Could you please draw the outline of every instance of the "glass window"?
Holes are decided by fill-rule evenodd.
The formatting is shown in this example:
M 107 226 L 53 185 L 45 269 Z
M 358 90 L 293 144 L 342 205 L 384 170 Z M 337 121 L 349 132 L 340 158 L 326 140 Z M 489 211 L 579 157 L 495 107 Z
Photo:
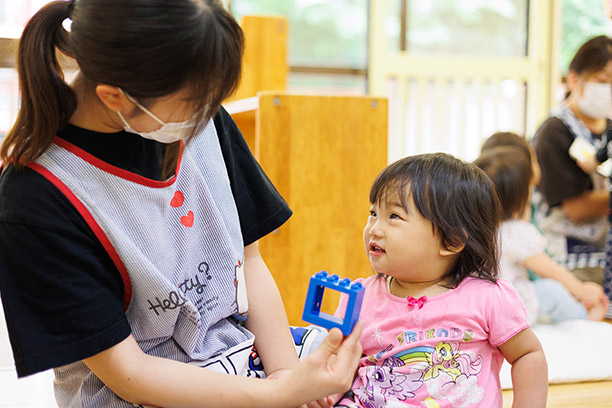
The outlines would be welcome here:
M 528 0 L 394 0 L 389 2 L 389 14 L 385 23 L 387 34 L 390 40 L 391 50 L 404 50 L 418 54 L 447 54 L 501 56 L 526 56 L 527 47 Z
M 560 67 L 562 75 L 565 77 L 571 60 L 580 46 L 589 39 L 598 35 L 609 35 L 612 31 L 612 22 L 609 9 L 606 9 L 606 0 L 563 0 L 562 5 L 562 19 L 560 55 Z
M 365 68 L 367 61 L 367 0 L 336 0 L 332 1 L 310 0 L 278 1 L 274 0 L 231 0 L 231 11 L 239 21 L 244 15 L 283 15 L 289 20 L 289 65 L 306 66 Z
M 288 85 L 290 90 L 322 92 L 334 92 L 340 90 L 344 92 L 365 93 L 365 71 L 367 64 L 367 48 L 368 0 L 297 0 L 289 1 L 267 0 L 230 0 L 231 10 L 239 22 L 245 15 L 280 15 L 286 17 L 289 22 L 288 62 L 290 66 Z M 318 72 L 315 68 L 332 68 L 337 72 Z M 309 73 L 307 68 L 313 68 Z
M 16 71 L 12 68 L 14 65 L 14 49 L 21 34 L 26 23 L 34 13 L 51 0 L 0 0 L 0 44 L 0 56 L 3 56 L 0 60 L 0 140 L 12 126 L 16 118 L 19 104 L 19 98 L 18 79 Z
M 327 94 L 350 95 L 363 95 L 367 87 L 367 81 L 365 75 L 357 75 L 335 74 L 328 73 L 326 74 L 301 72 L 290 72 L 288 81 L 290 90 L 307 94 Z
M 43 6 L 52 0 L 22 0 L 18 1 L 12 0 L 0 0 L 0 37 L 7 38 L 19 38 L 26 23 L 33 14 Z

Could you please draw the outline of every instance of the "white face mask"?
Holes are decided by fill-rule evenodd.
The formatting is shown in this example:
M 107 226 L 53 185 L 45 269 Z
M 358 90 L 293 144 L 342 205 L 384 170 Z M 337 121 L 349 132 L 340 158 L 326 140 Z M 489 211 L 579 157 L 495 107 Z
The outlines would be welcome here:
M 609 83 L 587 82 L 586 81 L 583 94 L 577 102 L 580 109 L 586 116 L 596 119 L 603 118 L 608 118 L 612 113 L 612 85 Z
M 165 123 L 150 111 L 129 95 L 122 90 L 119 89 L 126 97 L 140 109 L 163 126 L 154 131 L 148 132 L 137 131 L 130 126 L 123 116 L 120 111 L 116 111 L 124 125 L 124 130 L 131 133 L 137 134 L 144 138 L 154 140 L 163 143 L 172 143 L 184 139 L 192 130 L 196 123 L 196 113 L 190 118 L 182 122 L 171 122 Z

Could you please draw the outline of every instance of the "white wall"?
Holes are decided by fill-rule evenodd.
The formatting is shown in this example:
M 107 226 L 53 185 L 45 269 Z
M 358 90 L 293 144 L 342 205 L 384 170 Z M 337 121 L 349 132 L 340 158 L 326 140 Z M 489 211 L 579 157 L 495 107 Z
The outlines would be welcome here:
M 12 352 L 9 341 L 4 314 L 0 301 L 0 408 L 58 408 L 54 398 L 53 389 L 53 371 L 47 371 L 21 379 L 17 379 Z
M 7 366 L 11 366 L 14 364 L 11 347 L 9 342 L 4 313 L 2 308 L 2 304 L 0 301 L 0 367 Z

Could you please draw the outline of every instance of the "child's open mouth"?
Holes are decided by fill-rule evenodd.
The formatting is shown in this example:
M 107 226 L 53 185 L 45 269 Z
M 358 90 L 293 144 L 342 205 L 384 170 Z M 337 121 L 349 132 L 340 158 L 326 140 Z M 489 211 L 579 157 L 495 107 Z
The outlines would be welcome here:
M 374 244 L 370 244 L 370 252 L 373 252 L 379 254 L 385 253 L 385 250 L 378 246 L 379 245 Z

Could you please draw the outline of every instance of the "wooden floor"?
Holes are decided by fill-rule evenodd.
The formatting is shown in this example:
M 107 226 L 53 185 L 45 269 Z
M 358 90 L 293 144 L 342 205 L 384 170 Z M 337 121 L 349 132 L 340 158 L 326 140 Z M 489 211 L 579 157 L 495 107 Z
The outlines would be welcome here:
M 612 381 L 603 381 L 601 382 L 594 382 L 550 385 L 549 388 L 547 408 L 612 408 Z M 503 391 L 504 403 L 503 408 L 510 408 L 512 401 L 512 390 Z

